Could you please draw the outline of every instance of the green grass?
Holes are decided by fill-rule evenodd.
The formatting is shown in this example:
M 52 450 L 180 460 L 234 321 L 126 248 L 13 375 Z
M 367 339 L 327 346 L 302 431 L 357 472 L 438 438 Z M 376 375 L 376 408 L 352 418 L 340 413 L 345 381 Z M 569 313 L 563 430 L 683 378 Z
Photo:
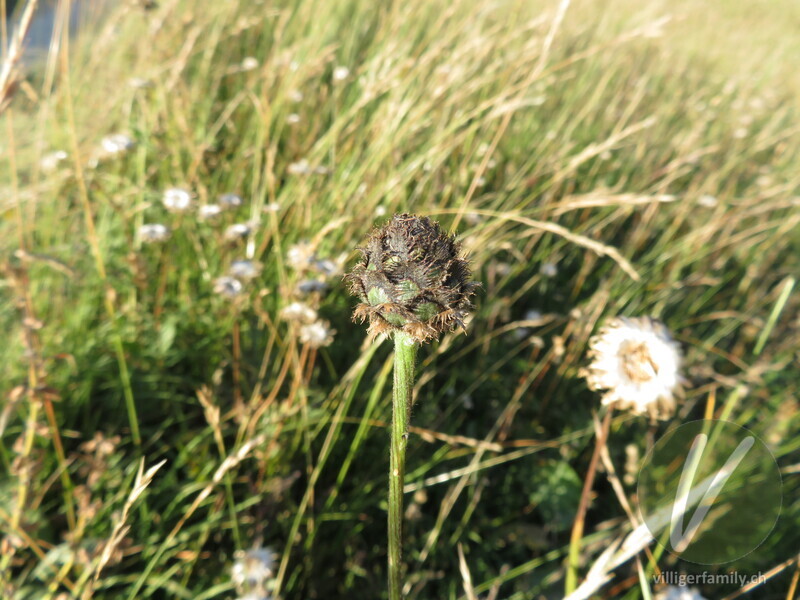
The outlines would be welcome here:
M 1 521 L 4 538 L 0 596 L 11 598 L 233 598 L 230 570 L 235 550 L 264 544 L 277 551 L 282 598 L 385 598 L 386 499 L 390 405 L 390 344 L 364 345 L 365 329 L 349 322 L 353 302 L 338 277 L 329 278 L 330 292 L 307 299 L 337 331 L 333 345 L 315 352 L 279 314 L 305 276 L 286 263 L 289 247 L 308 240 L 321 258 L 348 258 L 372 227 L 397 211 L 430 215 L 458 232 L 483 286 L 467 336 L 454 334 L 421 351 L 408 457 L 405 548 L 411 599 L 467 599 L 458 547 L 478 595 L 502 598 L 561 598 L 572 522 L 594 443 L 592 419 L 600 401 L 579 376 L 590 336 L 605 316 L 649 314 L 664 320 L 684 347 L 689 387 L 676 417 L 659 425 L 619 413 L 612 422 L 609 449 L 618 473 L 624 473 L 625 445 L 635 444 L 642 455 L 667 427 L 715 412 L 761 435 L 784 470 L 784 510 L 777 528 L 759 549 L 726 569 L 764 573 L 798 554 L 798 297 L 797 291 L 800 209 L 798 6 L 795 2 L 621 2 L 605 12 L 588 0 L 574 2 L 559 22 L 557 3 L 502 0 L 376 2 L 202 2 L 165 0 L 153 11 L 123 2 L 31 73 L 0 121 L 0 324 L 6 333 L 0 352 Z M 604 472 L 599 472 L 584 534 L 581 579 L 598 553 L 630 526 Z M 189 187 L 203 204 L 237 191 L 246 203 L 214 225 L 164 211 L 160 199 L 164 188 Z M 213 281 L 238 257 L 261 261 L 264 270 L 236 303 L 214 294 Z M 142 461 L 145 469 L 167 460 L 127 510 L 119 544 L 100 571 L 101 550 L 119 522 Z M 102 137 L 122 130 L 138 142 L 131 154 L 92 167 L 87 164 Z M 647 598 L 634 562 L 618 568 L 606 597 Z M 786 598 L 796 568 L 789 563 L 751 597 Z M 135 232 L 145 221 L 169 224 L 174 236 L 163 245 L 143 245 Z M 243 244 L 223 241 L 226 224 L 259 220 Z M 53 149 L 67 150 L 69 157 L 53 174 L 40 170 L 39 159 Z M 327 173 L 292 176 L 288 166 L 303 159 Z M 702 570 L 663 553 L 660 568 Z M 105 454 L 86 444 L 99 432 L 114 443 Z M 540 325 L 525 330 L 520 323 L 531 309 L 544 315 Z M 705 586 L 705 597 L 722 598 L 737 586 Z M 134 76 L 153 82 L 143 90 L 127 85 Z M 351 73 L 334 82 L 333 69 L 343 64 Z M 250 55 L 259 61 L 252 71 L 239 68 Z M 624 485 L 634 507 L 636 485 Z

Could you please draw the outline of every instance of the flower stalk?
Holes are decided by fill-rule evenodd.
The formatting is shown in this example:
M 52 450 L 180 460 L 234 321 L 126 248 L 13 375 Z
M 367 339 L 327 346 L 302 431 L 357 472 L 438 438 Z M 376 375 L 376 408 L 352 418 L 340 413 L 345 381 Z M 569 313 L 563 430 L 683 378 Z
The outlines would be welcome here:
M 370 337 L 385 336 L 393 337 L 395 343 L 393 402 L 390 449 L 388 521 L 389 600 L 401 600 L 403 583 L 402 543 L 403 499 L 406 448 L 414 382 L 414 365 L 417 351 L 420 345 L 458 327 L 464 328 L 464 319 L 472 308 L 470 299 L 478 285 L 470 280 L 469 266 L 453 236 L 442 232 L 438 224 L 425 217 L 402 214 L 393 217 L 384 227 L 375 230 L 361 249 L 361 260 L 346 277 L 352 291 L 361 301 L 354 313 L 354 320 L 369 321 Z
M 402 596 L 403 569 L 402 556 L 403 494 L 405 470 L 405 462 L 408 433 L 408 424 L 411 410 L 414 381 L 414 364 L 419 344 L 407 334 L 397 333 L 394 337 L 394 374 L 392 424 L 391 429 L 388 516 L 388 539 L 389 593 L 390 600 L 400 600 Z

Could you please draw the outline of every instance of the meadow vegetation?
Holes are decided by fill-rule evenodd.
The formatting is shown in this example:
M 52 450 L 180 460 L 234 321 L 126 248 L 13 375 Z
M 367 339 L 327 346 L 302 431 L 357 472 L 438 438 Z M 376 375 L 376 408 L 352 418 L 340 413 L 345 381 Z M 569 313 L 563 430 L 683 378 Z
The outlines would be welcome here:
M 1 597 L 16 600 L 54 598 L 236 598 L 231 571 L 237 551 L 268 547 L 276 554 L 270 593 L 283 598 L 385 598 L 386 502 L 392 344 L 368 344 L 364 328 L 351 324 L 353 301 L 341 280 L 365 234 L 397 212 L 427 215 L 458 234 L 481 286 L 468 327 L 420 350 L 406 477 L 405 554 L 408 599 L 561 598 L 570 533 L 593 448 L 599 397 L 580 376 L 590 337 L 607 317 L 651 315 L 664 321 L 684 349 L 686 392 L 674 416 L 661 423 L 620 411 L 612 419 L 608 455 L 626 500 L 635 508 L 637 463 L 663 432 L 681 422 L 713 415 L 750 428 L 767 443 L 784 475 L 784 508 L 778 525 L 760 549 L 721 570 L 772 573 L 749 597 L 790 598 L 797 593 L 800 322 L 795 282 L 800 266 L 800 142 L 799 5 L 790 0 L 690 2 L 475 0 L 212 2 L 166 0 L 116 3 L 72 39 L 65 30 L 45 60 L 31 65 L 3 115 L 0 137 L 0 462 Z M 581 544 L 581 580 L 599 553 L 634 527 L 601 464 Z M 599 597 L 649 598 L 651 591 L 632 560 L 620 566 Z M 190 191 L 189 210 L 162 203 L 166 189 Z M 713 585 L 699 590 L 708 598 L 733 597 L 739 586 Z M 662 553 L 659 568 L 707 571 Z M 653 556 L 642 552 L 643 571 L 654 573 Z

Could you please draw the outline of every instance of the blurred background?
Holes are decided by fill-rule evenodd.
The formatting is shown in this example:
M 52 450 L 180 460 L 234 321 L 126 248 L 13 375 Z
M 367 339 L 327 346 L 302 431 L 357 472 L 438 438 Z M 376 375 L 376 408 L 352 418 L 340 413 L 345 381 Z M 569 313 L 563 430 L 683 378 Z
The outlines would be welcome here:
M 617 410 L 594 485 L 580 547 L 579 582 L 596 582 L 587 598 L 798 598 L 800 419 L 798 404 L 800 323 L 797 292 L 800 210 L 800 5 L 793 0 L 553 1 L 549 0 L 265 1 L 135 0 L 66 2 L 0 0 L 4 15 L 0 77 L 0 506 L 0 597 L 14 600 L 52 598 L 386 598 L 386 498 L 391 385 L 391 343 L 369 343 L 341 279 L 369 231 L 401 211 L 430 216 L 458 236 L 482 285 L 466 333 L 455 332 L 420 350 L 406 477 L 407 598 L 416 599 L 563 599 L 571 532 L 596 441 L 595 422 L 602 400 L 583 380 L 589 339 L 610 316 L 652 316 L 663 321 L 683 348 L 685 392 L 674 415 L 661 422 Z M 725 418 L 756 433 L 773 453 L 783 478 L 783 510 L 774 530 L 757 550 L 730 564 L 708 566 L 682 561 L 652 545 L 600 576 L 589 570 L 603 551 L 636 528 L 638 467 L 657 439 L 682 423 L 701 418 Z M 757 587 L 718 582 L 679 590 L 652 579 L 660 571 L 765 574 Z

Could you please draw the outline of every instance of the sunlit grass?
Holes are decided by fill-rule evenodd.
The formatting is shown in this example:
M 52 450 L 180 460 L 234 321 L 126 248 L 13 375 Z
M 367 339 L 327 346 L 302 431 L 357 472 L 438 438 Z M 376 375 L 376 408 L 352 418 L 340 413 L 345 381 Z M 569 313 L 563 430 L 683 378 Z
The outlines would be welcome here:
M 458 550 L 460 544 L 476 593 L 518 599 L 561 594 L 571 525 L 594 442 L 593 414 L 600 402 L 579 376 L 590 337 L 603 317 L 651 315 L 663 320 L 683 346 L 690 386 L 674 420 L 658 426 L 623 414 L 614 417 L 609 451 L 621 478 L 630 443 L 643 455 L 666 426 L 712 414 L 751 428 L 768 443 L 785 473 L 785 514 L 765 544 L 733 567 L 766 572 L 797 553 L 798 297 L 782 295 L 797 275 L 800 170 L 797 5 L 793 2 L 621 2 L 609 11 L 588 0 L 572 3 L 561 17 L 558 2 L 412 1 L 383 6 L 368 2 L 164 2 L 153 10 L 125 2 L 33 70 L 2 118 L 0 141 L 0 322 L 7 335 L 0 351 L 2 463 L 3 598 L 55 598 L 59 591 L 102 598 L 231 598 L 236 593 L 230 573 L 235 551 L 269 545 L 276 553 L 276 581 L 282 598 L 385 598 L 386 446 L 390 416 L 390 345 L 365 346 L 363 329 L 350 324 L 351 303 L 339 275 L 368 231 L 397 211 L 429 215 L 458 231 L 483 288 L 467 336 L 454 334 L 421 353 L 408 463 L 405 555 L 409 598 L 467 598 Z M 582 568 L 631 525 L 601 471 L 584 531 Z M 208 219 L 166 210 L 161 198 L 172 187 L 191 190 L 195 207 L 220 203 L 223 194 L 238 194 L 245 201 Z M 337 332 L 328 348 L 302 343 L 299 322 L 280 313 L 300 301 Z M 260 273 L 235 294 L 220 293 L 218 282 L 238 260 L 257 261 Z M 643 597 L 634 564 L 619 568 L 612 597 Z M 156 223 L 170 227 L 170 239 L 147 244 L 140 227 Z M 763 587 L 785 597 L 793 570 L 787 567 Z M 101 140 L 116 133 L 136 143 L 112 154 Z M 145 491 L 131 498 L 146 471 L 164 459 Z M 121 537 L 104 561 L 103 544 L 116 532 Z M 41 160 L 55 151 L 68 153 L 55 167 Z M 658 566 L 675 570 L 674 559 L 664 554 Z M 97 431 L 113 443 L 90 445 Z M 628 500 L 635 506 L 635 485 L 625 485 Z M 708 598 L 734 591 L 710 587 Z

